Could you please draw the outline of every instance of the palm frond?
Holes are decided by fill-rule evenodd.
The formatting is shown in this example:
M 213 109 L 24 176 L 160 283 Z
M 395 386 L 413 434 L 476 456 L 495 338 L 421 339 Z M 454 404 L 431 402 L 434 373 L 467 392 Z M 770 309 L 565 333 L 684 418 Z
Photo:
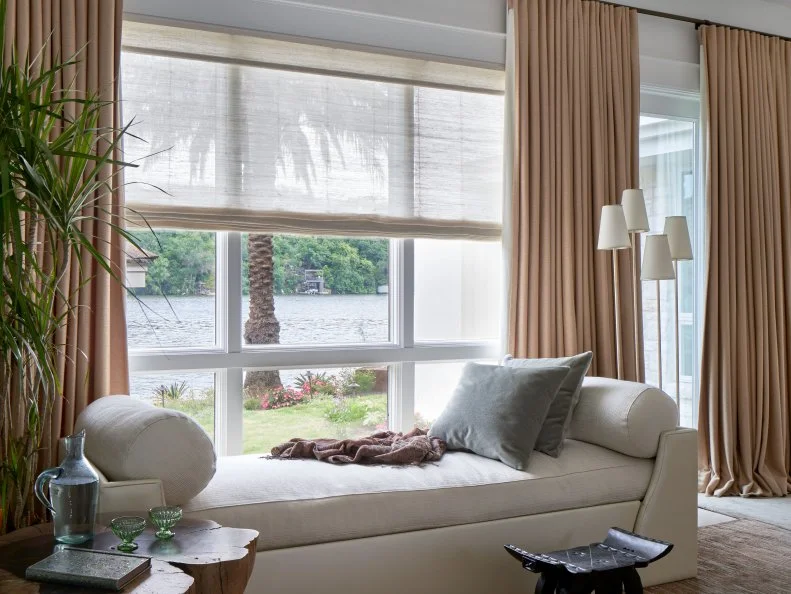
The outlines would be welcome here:
M 61 397 L 60 361 L 66 359 L 67 346 L 58 331 L 80 311 L 73 297 L 101 271 L 123 286 L 121 271 L 106 255 L 107 249 L 101 242 L 99 228 L 137 248 L 141 248 L 134 235 L 125 230 L 123 217 L 108 208 L 120 170 L 138 165 L 120 160 L 122 139 L 129 134 L 129 125 L 120 128 L 100 126 L 100 114 L 113 103 L 85 93 L 77 93 L 72 83 L 60 86 L 66 72 L 79 65 L 79 54 L 45 67 L 42 58 L 44 48 L 36 48 L 32 56 L 19 57 L 12 46 L 9 56 L 5 41 L 6 0 L 0 0 L 0 121 L 0 509 L 0 533 L 25 525 L 33 516 L 32 486 L 41 444 L 54 403 Z

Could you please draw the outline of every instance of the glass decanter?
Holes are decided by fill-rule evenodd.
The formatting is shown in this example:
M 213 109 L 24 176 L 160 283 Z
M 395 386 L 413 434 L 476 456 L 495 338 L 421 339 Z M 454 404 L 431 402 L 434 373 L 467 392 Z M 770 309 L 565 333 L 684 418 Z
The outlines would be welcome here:
M 84 448 L 85 434 L 84 430 L 79 433 L 64 438 L 66 455 L 60 466 L 43 471 L 38 477 L 35 484 L 35 493 L 38 498 L 51 512 L 54 525 L 54 534 L 56 541 L 68 544 L 80 544 L 93 538 L 99 495 L 99 477 L 84 456 Z M 44 486 L 49 483 L 49 498 L 44 494 Z

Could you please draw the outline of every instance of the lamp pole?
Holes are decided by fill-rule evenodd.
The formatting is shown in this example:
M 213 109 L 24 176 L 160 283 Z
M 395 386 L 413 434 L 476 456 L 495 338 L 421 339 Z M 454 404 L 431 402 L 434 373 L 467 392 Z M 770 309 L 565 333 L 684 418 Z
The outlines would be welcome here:
M 682 260 L 692 260 L 693 256 L 687 220 L 685 216 L 670 216 L 665 219 L 664 231 L 668 238 L 671 255 L 673 261 L 675 276 L 674 296 L 675 302 L 675 333 L 676 399 L 680 411 L 680 315 L 679 292 L 678 262 Z
M 618 379 L 624 378 L 623 359 L 620 343 L 621 323 L 619 270 L 616 251 L 630 248 L 631 244 L 623 208 L 621 205 L 604 205 L 602 209 L 599 230 L 597 249 L 602 250 L 612 251 L 613 280 L 614 296 L 616 366 Z
M 615 327 L 616 347 L 616 365 L 618 378 L 621 379 L 625 378 L 624 369 L 623 355 L 620 351 L 621 323 L 621 310 L 620 289 L 618 259 L 617 250 L 613 248 L 612 255 L 614 286 Z
M 661 348 L 662 341 L 661 336 L 661 299 L 660 280 L 657 279 L 656 282 L 657 323 L 657 340 L 658 346 L 657 350 L 658 354 L 658 386 L 661 391 L 663 387 L 662 351 Z
M 637 289 L 639 285 L 638 268 L 638 264 L 640 256 L 639 250 L 637 244 L 637 238 L 640 232 L 638 231 L 630 231 L 630 235 L 632 247 L 631 262 L 633 288 L 633 312 L 635 317 L 634 336 L 634 349 L 637 368 L 639 372 L 639 364 L 637 358 L 640 351 L 639 330 L 640 317 L 642 316 L 642 308 L 638 298 L 638 293 Z M 637 377 L 638 381 L 642 378 Z
M 634 347 L 636 371 L 636 380 L 642 380 L 639 373 L 640 365 L 638 358 L 640 351 L 640 339 L 639 330 L 642 313 L 642 309 L 637 290 L 639 286 L 638 269 L 640 255 L 637 243 L 639 234 L 650 230 L 644 195 L 642 189 L 627 189 L 622 192 L 621 202 L 624 212 L 630 237 L 630 242 L 632 249 L 632 259 L 631 263 L 632 269 L 633 295 L 634 333 Z
M 662 353 L 661 324 L 661 303 L 660 280 L 670 280 L 675 278 L 675 270 L 671 256 L 668 236 L 664 234 L 647 235 L 642 268 L 642 281 L 651 280 L 656 281 L 657 327 L 658 378 L 658 386 L 661 390 L 663 386 Z
M 678 268 L 678 260 L 673 260 L 674 271 L 675 275 L 674 286 L 675 318 L 675 371 L 676 399 L 680 411 L 680 336 L 679 305 L 679 291 Z

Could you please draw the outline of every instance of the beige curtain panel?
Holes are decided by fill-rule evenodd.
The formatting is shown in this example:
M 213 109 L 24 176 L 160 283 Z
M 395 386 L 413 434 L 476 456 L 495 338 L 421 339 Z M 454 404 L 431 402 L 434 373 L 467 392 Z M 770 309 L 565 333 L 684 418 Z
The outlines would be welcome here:
M 552 357 L 593 350 L 592 375 L 615 377 L 632 380 L 642 379 L 642 340 L 638 337 L 636 353 L 635 334 L 642 326 L 632 304 L 640 287 L 633 284 L 629 252 L 618 252 L 621 312 L 621 334 L 616 336 L 612 253 L 596 251 L 598 224 L 602 206 L 619 203 L 622 189 L 638 187 L 639 65 L 636 10 L 579 0 L 513 0 L 514 34 L 514 164 L 512 176 L 511 247 L 508 349 L 517 357 Z
M 75 316 L 70 317 L 57 341 L 66 347 L 59 365 L 64 397 L 55 403 L 50 434 L 43 445 L 46 449 L 39 462 L 44 466 L 53 466 L 57 461 L 54 445 L 58 438 L 71 433 L 77 416 L 93 400 L 108 394 L 128 393 L 129 384 L 123 288 L 104 271 L 94 266 L 94 279 L 85 286 L 77 287 L 78 261 L 71 259 L 72 273 L 69 286 L 62 287 L 80 306 Z M 96 93 L 105 101 L 119 100 L 118 86 L 122 13 L 122 0 L 9 0 L 6 21 L 6 43 L 14 45 L 19 55 L 36 55 L 49 39 L 48 49 L 39 57 L 48 65 L 57 57 L 62 61 L 80 52 L 76 66 L 64 72 L 63 86 L 72 85 L 76 92 Z M 86 221 L 92 228 L 83 230 L 95 237 L 94 245 L 122 271 L 126 268 L 122 242 L 106 223 Z M 108 220 L 112 216 L 120 223 L 122 215 L 123 197 L 120 191 L 113 196 L 101 197 L 93 215 Z M 109 105 L 100 118 L 99 126 L 120 125 L 120 112 Z M 85 255 L 82 266 L 92 266 L 92 260 Z M 113 215 L 105 215 L 102 210 L 110 211 Z
M 791 42 L 730 28 L 707 26 L 701 28 L 707 81 L 708 137 L 708 199 L 709 258 L 702 360 L 699 425 L 700 489 L 709 495 L 780 496 L 789 492 L 791 420 L 789 416 L 789 370 L 791 366 L 791 233 Z

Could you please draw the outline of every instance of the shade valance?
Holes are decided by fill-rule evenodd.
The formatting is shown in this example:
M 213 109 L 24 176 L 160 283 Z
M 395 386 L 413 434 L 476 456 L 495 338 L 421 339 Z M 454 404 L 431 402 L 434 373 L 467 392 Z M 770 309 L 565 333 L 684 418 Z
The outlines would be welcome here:
M 246 48 L 264 43 L 270 44 L 304 45 L 215 33 L 203 40 L 204 33 L 187 35 L 171 27 L 135 23 L 125 32 L 122 77 L 125 121 L 132 121 L 135 138 L 125 144 L 126 159 L 139 160 L 139 167 L 128 174 L 127 201 L 133 219 L 143 216 L 151 226 L 239 231 L 411 237 L 495 238 L 500 235 L 501 217 L 503 98 L 485 87 L 477 90 L 420 85 L 389 79 L 329 75 L 331 62 L 315 70 L 270 67 L 273 60 L 282 60 L 287 51 L 271 52 L 259 63 L 230 57 L 233 48 L 210 46 L 226 42 Z M 450 68 L 456 73 L 464 66 L 434 63 L 430 69 Z M 150 26 L 149 50 L 138 36 Z M 157 34 L 169 30 L 168 44 Z

